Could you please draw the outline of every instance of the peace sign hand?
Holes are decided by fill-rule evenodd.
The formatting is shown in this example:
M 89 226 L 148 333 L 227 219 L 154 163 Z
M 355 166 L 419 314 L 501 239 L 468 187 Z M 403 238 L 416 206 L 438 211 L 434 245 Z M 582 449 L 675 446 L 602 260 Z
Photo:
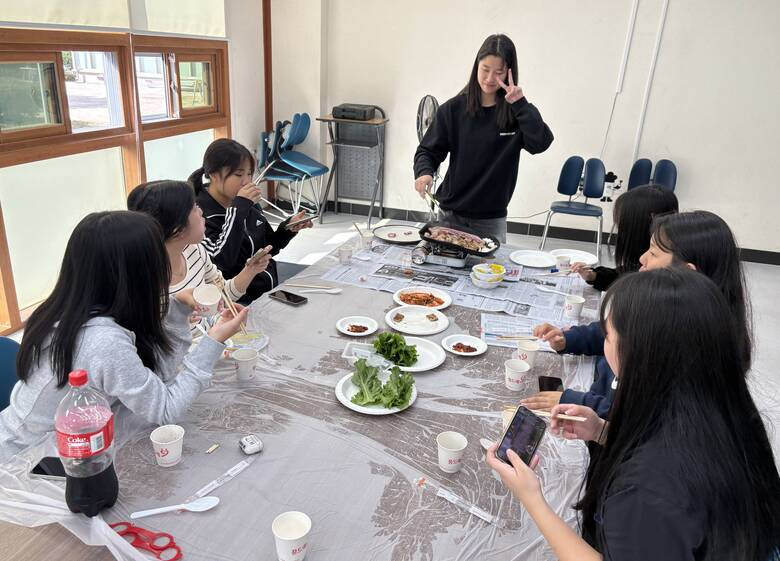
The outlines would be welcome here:
M 508 72 L 508 79 L 509 85 L 505 84 L 502 80 L 498 79 L 498 83 L 506 92 L 505 96 L 505 100 L 510 104 L 515 102 L 524 97 L 523 90 L 518 86 L 514 84 L 511 68 Z

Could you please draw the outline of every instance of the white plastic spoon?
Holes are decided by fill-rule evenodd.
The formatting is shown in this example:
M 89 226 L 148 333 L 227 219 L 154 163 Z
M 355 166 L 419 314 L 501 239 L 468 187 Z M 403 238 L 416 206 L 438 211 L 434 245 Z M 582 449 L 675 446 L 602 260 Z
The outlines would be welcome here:
M 131 513 L 130 518 L 135 519 L 159 514 L 179 510 L 186 510 L 192 512 L 203 512 L 211 509 L 218 505 L 220 501 L 218 497 L 212 496 L 205 496 L 188 503 L 140 511 Z
M 558 294 L 564 296 L 569 296 L 569 294 L 561 291 L 559 291 L 538 285 L 537 284 L 536 288 L 541 291 L 551 293 Z

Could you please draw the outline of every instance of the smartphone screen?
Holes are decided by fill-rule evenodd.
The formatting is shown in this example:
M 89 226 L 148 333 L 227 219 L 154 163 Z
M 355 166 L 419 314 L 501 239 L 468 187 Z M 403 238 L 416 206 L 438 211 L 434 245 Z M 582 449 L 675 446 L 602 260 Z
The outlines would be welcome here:
M 503 437 L 496 453 L 497 457 L 506 463 L 510 463 L 507 456 L 508 449 L 515 451 L 525 464 L 529 464 L 546 430 L 546 422 L 521 405 L 516 412 Z
M 44 457 L 30 472 L 31 476 L 36 476 L 44 478 L 65 478 L 66 474 L 63 466 L 59 458 L 53 457 Z
M 561 378 L 548 376 L 538 376 L 538 383 L 540 392 L 551 391 L 564 391 L 563 383 Z
M 301 305 L 307 302 L 309 300 L 307 298 L 284 290 L 278 290 L 268 295 L 274 299 L 288 304 L 295 305 Z

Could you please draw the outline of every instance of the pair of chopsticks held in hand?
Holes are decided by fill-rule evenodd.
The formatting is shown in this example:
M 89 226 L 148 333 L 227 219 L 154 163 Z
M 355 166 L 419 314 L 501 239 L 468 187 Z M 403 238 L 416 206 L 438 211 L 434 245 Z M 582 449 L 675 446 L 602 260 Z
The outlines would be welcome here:
M 224 280 L 218 277 L 215 280 L 214 284 L 219 290 L 222 298 L 225 304 L 234 316 L 238 318 L 238 313 L 237 309 L 227 293 L 226 294 Z M 241 321 L 240 326 L 241 332 L 245 335 L 247 335 L 246 325 Z

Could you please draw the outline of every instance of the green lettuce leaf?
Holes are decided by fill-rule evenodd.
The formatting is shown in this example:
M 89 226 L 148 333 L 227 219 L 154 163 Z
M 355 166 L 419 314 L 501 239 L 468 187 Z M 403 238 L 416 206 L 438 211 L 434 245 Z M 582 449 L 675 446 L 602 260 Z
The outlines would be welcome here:
M 396 333 L 385 332 L 378 335 L 373 344 L 376 351 L 385 358 L 397 365 L 406 367 L 411 366 L 416 362 L 418 357 L 416 347 L 412 345 L 407 345 L 404 337 Z
M 365 359 L 359 359 L 355 364 L 356 370 L 351 379 L 352 383 L 359 388 L 359 392 L 352 397 L 351 401 L 356 404 L 363 406 L 377 404 L 381 402 L 382 383 L 378 376 L 379 368 L 368 366 Z

